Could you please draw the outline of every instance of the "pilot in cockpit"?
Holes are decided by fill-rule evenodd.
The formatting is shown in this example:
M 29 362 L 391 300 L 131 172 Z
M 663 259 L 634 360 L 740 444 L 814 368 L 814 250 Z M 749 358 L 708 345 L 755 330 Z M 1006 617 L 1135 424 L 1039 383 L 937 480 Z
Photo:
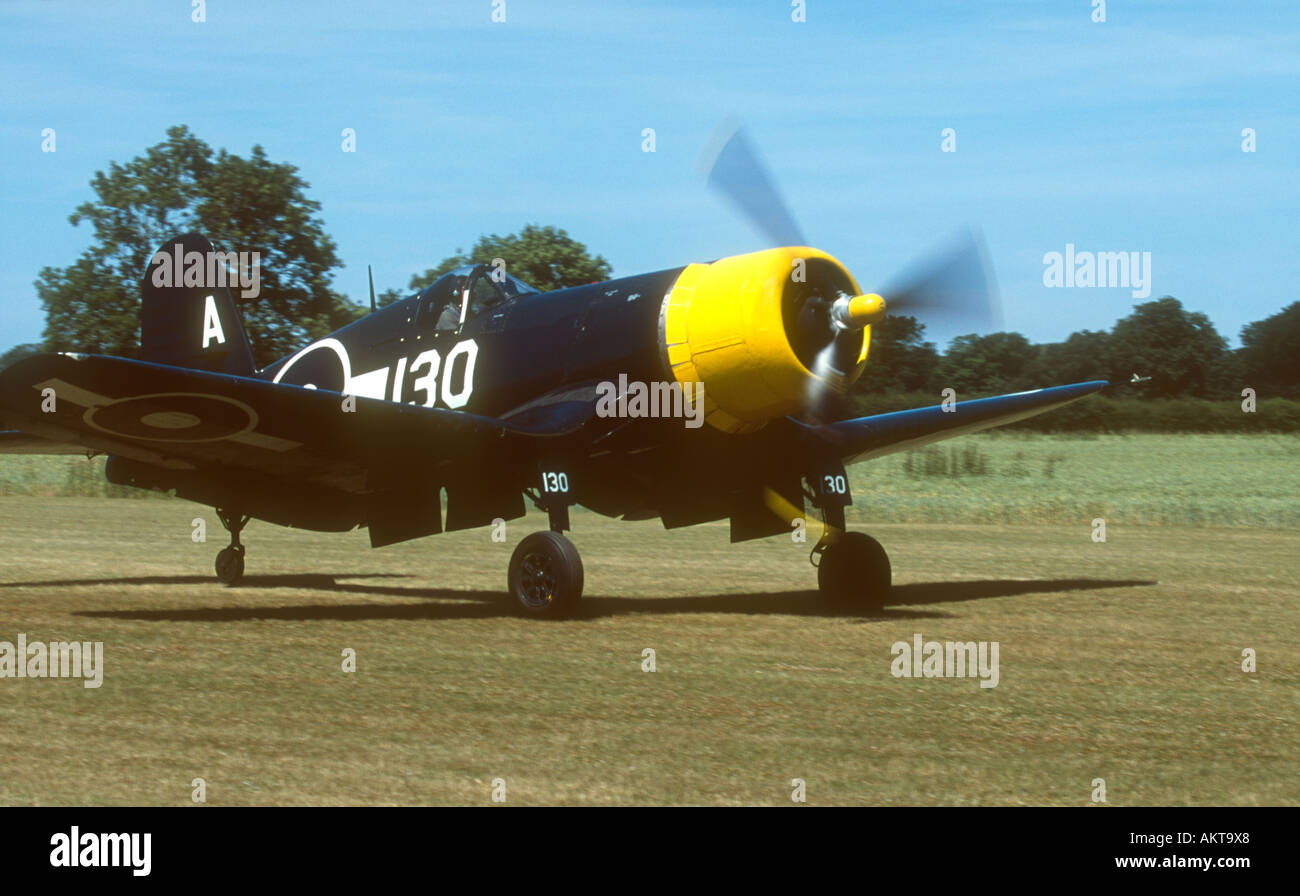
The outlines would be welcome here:
M 466 277 L 457 277 L 454 283 L 454 288 L 451 296 L 447 301 L 440 314 L 436 326 L 436 330 L 454 330 L 460 325 L 461 313 L 465 289 Z
M 439 331 L 456 331 L 463 323 L 486 313 L 510 300 L 523 295 L 537 293 L 535 289 L 502 271 L 498 272 L 482 264 L 462 268 L 444 275 L 427 290 L 422 302 L 421 319 L 426 322 L 421 325 L 427 328 L 436 310 L 435 329 Z

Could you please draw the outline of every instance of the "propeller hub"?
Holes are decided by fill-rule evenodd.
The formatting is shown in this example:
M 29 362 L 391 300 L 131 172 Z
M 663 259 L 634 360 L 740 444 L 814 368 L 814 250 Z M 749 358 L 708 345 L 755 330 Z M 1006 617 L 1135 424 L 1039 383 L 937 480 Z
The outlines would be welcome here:
M 832 305 L 831 317 L 837 327 L 843 330 L 860 330 L 879 321 L 885 316 L 887 309 L 885 300 L 879 294 L 867 294 L 850 297 L 841 295 Z

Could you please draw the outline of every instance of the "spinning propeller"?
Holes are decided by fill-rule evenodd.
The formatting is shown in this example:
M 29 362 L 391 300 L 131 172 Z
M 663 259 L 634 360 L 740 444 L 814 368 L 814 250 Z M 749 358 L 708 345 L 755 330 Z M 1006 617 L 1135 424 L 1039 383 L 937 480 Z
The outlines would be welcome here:
M 861 349 L 861 330 L 891 314 L 907 314 L 951 332 L 984 332 L 1001 328 L 1000 306 L 983 238 L 975 228 L 964 228 L 906 269 L 903 274 L 877 292 L 855 295 L 853 290 L 824 283 L 799 291 L 789 336 L 797 355 L 814 375 L 805 393 L 804 412 L 817 417 L 829 391 L 843 392 L 849 384 L 845 372 L 851 370 Z M 808 244 L 775 183 L 744 130 L 737 125 L 722 126 L 703 162 L 709 186 L 721 193 L 772 246 L 804 246 Z

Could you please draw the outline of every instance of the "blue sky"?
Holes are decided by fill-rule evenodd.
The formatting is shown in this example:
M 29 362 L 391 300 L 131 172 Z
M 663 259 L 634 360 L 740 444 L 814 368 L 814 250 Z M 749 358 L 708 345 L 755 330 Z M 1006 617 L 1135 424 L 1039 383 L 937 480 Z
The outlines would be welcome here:
M 255 144 L 299 167 L 345 262 L 335 287 L 364 302 L 367 263 L 374 264 L 377 289 L 397 286 L 485 232 L 512 233 L 528 221 L 564 227 L 627 275 L 762 248 L 762 239 L 705 188 L 698 158 L 721 120 L 741 119 L 759 145 L 810 242 L 840 258 L 865 287 L 880 285 L 961 223 L 982 226 L 1002 292 L 1006 326 L 1043 342 L 1110 325 L 1136 302 L 1128 289 L 1049 289 L 1043 286 L 1043 255 L 1072 243 L 1080 250 L 1152 252 L 1153 296 L 1171 294 L 1206 314 L 1234 344 L 1240 327 L 1299 299 L 1300 3 L 1109 2 L 1105 24 L 1091 22 L 1092 2 L 807 2 L 807 22 L 792 23 L 790 1 L 647 3 L 505 0 L 506 22 L 492 23 L 493 0 L 357 4 L 208 0 L 205 23 L 191 22 L 191 0 L 0 4 L 0 192 L 5 207 L 0 255 L 0 349 L 39 338 L 44 319 L 31 284 L 42 266 L 70 264 L 90 240 L 89 228 L 67 223 L 95 171 L 137 155 L 182 122 L 213 146 L 244 154 Z M 41 130 L 57 131 L 57 153 L 41 153 Z M 956 129 L 957 152 L 940 152 L 942 129 Z M 357 153 L 341 152 L 342 128 L 357 132 Z M 656 129 L 656 153 L 642 153 L 642 128 Z M 1242 128 L 1257 132 L 1257 152 L 1241 152 Z

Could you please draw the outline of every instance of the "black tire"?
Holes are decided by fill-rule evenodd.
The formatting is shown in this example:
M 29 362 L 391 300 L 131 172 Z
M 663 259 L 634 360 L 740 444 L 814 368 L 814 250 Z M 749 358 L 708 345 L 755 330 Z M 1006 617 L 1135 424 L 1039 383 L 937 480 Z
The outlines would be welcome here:
M 562 534 L 550 531 L 532 533 L 520 542 L 511 558 L 508 577 L 508 588 L 515 605 L 524 615 L 540 618 L 556 619 L 569 617 L 576 611 L 584 585 L 584 571 L 580 555 L 572 543 Z
M 877 540 L 863 533 L 846 533 L 839 541 L 827 547 L 821 556 L 818 572 L 818 584 L 823 597 L 834 606 L 849 609 L 879 609 L 887 603 L 892 583 L 892 572 L 887 553 Z
M 242 578 L 245 566 L 243 548 L 227 547 L 218 553 L 214 566 L 218 580 L 228 586 L 236 585 Z

